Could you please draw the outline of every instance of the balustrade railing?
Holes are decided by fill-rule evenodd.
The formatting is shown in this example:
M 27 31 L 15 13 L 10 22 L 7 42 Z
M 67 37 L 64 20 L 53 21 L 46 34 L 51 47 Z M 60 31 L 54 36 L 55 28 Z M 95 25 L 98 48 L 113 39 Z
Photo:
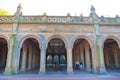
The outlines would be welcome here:
M 74 16 L 20 16 L 19 20 L 17 21 L 20 23 L 64 23 L 69 24 L 67 23 L 72 24 L 93 24 L 93 20 L 92 17 L 88 17 Z M 117 18 L 112 18 L 108 17 L 102 18 L 104 17 L 98 17 L 98 20 L 99 24 L 120 24 L 120 18 L 119 17 Z M 0 16 L 0 23 L 13 23 L 15 21 L 15 17 L 13 16 Z

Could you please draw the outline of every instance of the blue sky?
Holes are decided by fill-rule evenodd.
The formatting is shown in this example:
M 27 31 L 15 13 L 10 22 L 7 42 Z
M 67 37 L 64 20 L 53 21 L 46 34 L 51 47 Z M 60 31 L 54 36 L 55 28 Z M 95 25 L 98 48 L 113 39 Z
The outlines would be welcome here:
M 0 0 L 0 8 L 2 8 L 8 11 L 12 14 L 14 14 L 16 11 L 16 9 L 19 3 L 21 3 L 23 8 L 23 15 L 38 15 L 42 14 L 46 12 L 47 15 L 64 16 L 66 16 L 67 13 L 70 13 L 73 17 L 76 13 L 77 16 L 80 16 L 81 12 L 84 16 L 89 16 L 90 12 L 90 8 L 92 4 L 96 9 L 96 14 L 97 12 L 98 16 L 105 15 L 103 16 L 108 16 L 115 17 L 115 15 L 119 15 L 120 17 L 120 5 L 119 0 Z

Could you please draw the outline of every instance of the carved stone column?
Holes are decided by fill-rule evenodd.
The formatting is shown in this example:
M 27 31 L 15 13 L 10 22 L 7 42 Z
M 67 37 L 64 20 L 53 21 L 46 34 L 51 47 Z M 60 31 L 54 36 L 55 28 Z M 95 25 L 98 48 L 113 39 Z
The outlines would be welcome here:
M 12 34 L 10 38 L 10 40 L 8 44 L 10 45 L 8 45 L 8 49 L 7 60 L 6 65 L 4 73 L 6 75 L 10 75 L 15 73 L 12 71 L 12 62 L 11 61 L 15 59 L 11 58 L 14 56 L 15 52 L 15 46 L 16 38 L 16 34 Z M 14 65 L 13 64 L 13 66 L 14 66 Z
M 118 56 L 117 53 L 114 53 L 115 65 L 116 68 L 120 67 L 119 66 L 118 60 Z
M 19 17 L 16 17 L 21 15 L 23 14 L 19 14 L 19 12 L 22 13 L 20 10 L 20 9 L 19 7 L 18 13 L 16 13 L 14 17 L 15 17 L 12 28 L 12 33 L 10 37 L 10 40 L 8 44 L 10 45 L 8 45 L 8 49 L 7 60 L 6 65 L 4 73 L 5 75 L 16 74 L 17 74 L 18 68 L 17 63 L 15 62 L 17 62 L 16 58 L 16 54 L 17 50 L 16 52 L 17 47 L 16 49 L 17 39 L 16 41 L 17 37 L 16 39 L 17 35 L 17 33 L 19 25 L 18 23 L 19 21 Z
M 90 56 L 89 44 L 86 42 L 85 43 L 85 53 L 86 65 L 86 71 L 91 71 L 91 67 Z
M 109 60 L 109 48 L 105 48 L 104 51 L 105 58 L 106 66 L 107 67 L 111 66 L 110 65 Z
M 76 55 L 77 61 L 80 61 L 79 56 L 79 46 L 77 46 L 77 54 Z
M 78 47 L 79 52 L 78 50 L 79 56 L 79 61 L 81 61 L 81 56 L 80 51 L 80 47 L 81 43 Z
M 80 47 L 80 49 L 81 61 L 83 65 L 83 70 L 85 65 L 84 62 L 85 64 L 84 59 L 84 53 L 83 48 L 83 44 L 81 44 Z
M 26 64 L 27 60 L 26 62 L 27 58 L 27 47 L 24 43 L 23 47 L 22 52 L 21 56 L 22 55 L 21 63 L 21 67 L 20 71 L 26 71 Z
M 27 69 L 30 70 L 32 65 L 32 48 L 30 44 L 29 48 L 28 59 L 28 65 Z
M 32 57 L 32 67 L 34 70 L 35 66 L 35 49 L 33 49 L 32 54 L 33 52 Z
M 4 73 L 6 75 L 11 75 L 12 74 L 11 71 L 11 65 L 12 53 L 12 46 L 10 42 L 9 44 L 10 46 L 8 48 L 7 58 L 6 65 Z
M 75 69 L 76 57 L 76 48 L 74 48 L 74 54 L 73 52 L 74 57 L 73 55 L 74 62 L 73 63 Z
M 36 57 L 38 58 L 36 60 L 37 64 L 36 64 L 38 68 L 39 66 L 39 60 L 40 60 L 39 56 L 40 56 L 38 52 L 39 51 L 36 51 L 37 55 Z
M 37 68 L 37 54 L 35 50 L 35 68 Z
M 39 74 L 45 74 L 46 72 L 46 49 L 44 45 L 41 47 L 40 60 L 40 67 Z
M 96 74 L 99 73 L 99 68 L 98 61 L 98 57 L 96 56 L 98 56 L 96 51 L 96 47 L 94 46 L 93 45 L 91 49 L 92 53 L 92 72 Z M 94 43 L 93 42 L 93 44 L 94 44 Z
M 1 53 L 3 53 L 1 55 L 2 57 L 1 62 L 3 63 L 1 63 L 3 67 L 5 62 L 6 48 L 3 46 Z
M 73 59 L 72 57 L 73 61 L 73 67 L 75 67 L 75 64 L 74 66 L 75 62 L 75 57 L 74 59 L 75 53 L 75 49 L 73 49 Z
M 99 24 L 98 16 L 97 15 L 94 7 L 92 5 L 91 7 L 91 15 L 93 20 L 94 26 L 95 35 L 96 39 L 96 52 L 98 56 L 97 55 L 98 59 L 98 62 L 99 66 L 98 70 L 100 74 L 102 74 L 106 73 L 104 62 L 103 49 L 102 43 L 103 45 L 104 43 L 102 41 L 101 33 L 100 29 L 101 31 Z
M 103 49 L 102 42 L 101 38 L 102 39 L 100 35 L 96 35 L 97 39 L 96 37 L 97 41 L 96 39 L 97 43 L 96 41 L 97 50 L 96 48 L 98 54 L 98 58 L 99 66 L 99 74 L 106 74 L 106 72 L 104 60 Z
M 73 65 L 72 62 L 73 64 L 72 59 L 72 49 L 73 48 L 69 47 L 67 49 L 67 74 L 73 74 Z

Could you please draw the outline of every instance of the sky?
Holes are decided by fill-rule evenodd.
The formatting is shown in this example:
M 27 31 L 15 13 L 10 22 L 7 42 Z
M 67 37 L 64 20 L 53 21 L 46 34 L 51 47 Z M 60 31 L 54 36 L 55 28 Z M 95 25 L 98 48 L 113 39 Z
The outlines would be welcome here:
M 23 15 L 43 15 L 41 14 L 45 13 L 50 16 L 66 16 L 68 12 L 69 14 L 70 12 L 71 16 L 80 16 L 81 13 L 84 16 L 89 16 L 90 12 L 91 5 L 93 5 L 95 7 L 97 15 L 100 16 L 104 15 L 102 16 L 116 17 L 114 16 L 119 15 L 120 17 L 120 0 L 0 0 L 0 8 L 1 8 L 9 12 L 13 15 L 16 11 L 19 4 L 20 2 L 22 5 L 22 9 Z

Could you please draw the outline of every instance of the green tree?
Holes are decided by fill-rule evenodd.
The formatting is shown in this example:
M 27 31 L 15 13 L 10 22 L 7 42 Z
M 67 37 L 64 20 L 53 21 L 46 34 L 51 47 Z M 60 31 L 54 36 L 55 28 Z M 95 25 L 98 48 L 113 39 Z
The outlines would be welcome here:
M 5 9 L 0 8 L 0 16 L 11 15 L 9 12 L 4 10 Z

